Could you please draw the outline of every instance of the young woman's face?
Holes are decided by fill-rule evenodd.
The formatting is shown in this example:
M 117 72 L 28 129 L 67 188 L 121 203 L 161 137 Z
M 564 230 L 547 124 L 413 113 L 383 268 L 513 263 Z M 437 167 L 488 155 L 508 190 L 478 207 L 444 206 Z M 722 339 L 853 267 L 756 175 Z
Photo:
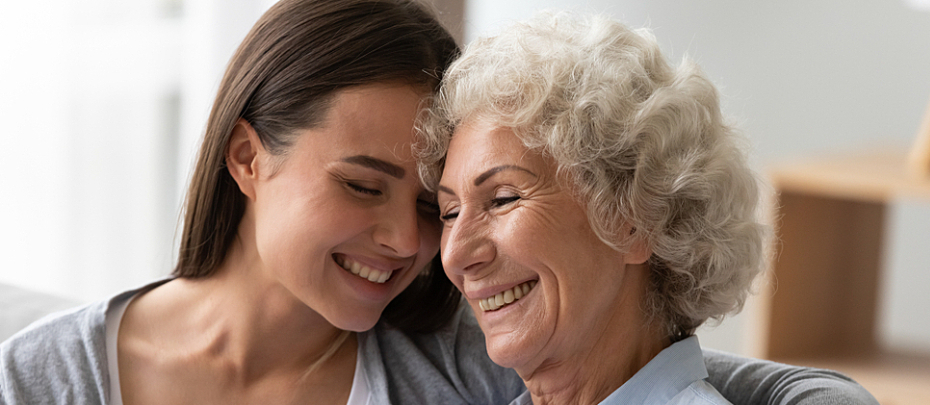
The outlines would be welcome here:
M 354 87 L 337 92 L 325 121 L 320 127 L 301 131 L 285 156 L 257 160 L 261 166 L 273 168 L 270 175 L 257 181 L 253 206 L 257 251 L 264 268 L 295 296 L 338 328 L 357 331 L 367 330 L 376 323 L 387 304 L 405 289 L 438 252 L 440 229 L 434 198 L 422 188 L 410 149 L 415 136 L 413 125 L 424 94 L 407 85 L 378 84 Z

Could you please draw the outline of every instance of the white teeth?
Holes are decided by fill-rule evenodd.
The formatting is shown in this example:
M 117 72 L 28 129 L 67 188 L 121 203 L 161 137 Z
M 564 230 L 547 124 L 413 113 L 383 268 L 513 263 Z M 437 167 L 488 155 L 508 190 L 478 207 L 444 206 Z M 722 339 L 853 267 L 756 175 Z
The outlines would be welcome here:
M 503 295 L 503 299 L 504 303 L 508 304 L 512 303 L 515 299 L 514 295 L 513 290 L 506 290 Z
M 344 258 L 339 262 L 340 266 L 354 274 L 366 279 L 372 282 L 381 284 L 386 282 L 394 272 L 390 271 L 384 271 L 373 269 L 367 266 L 363 265 L 348 258 Z
M 504 306 L 512 303 L 524 297 L 537 284 L 536 280 L 524 283 L 488 298 L 478 300 L 479 308 L 483 311 L 491 311 L 496 310 Z

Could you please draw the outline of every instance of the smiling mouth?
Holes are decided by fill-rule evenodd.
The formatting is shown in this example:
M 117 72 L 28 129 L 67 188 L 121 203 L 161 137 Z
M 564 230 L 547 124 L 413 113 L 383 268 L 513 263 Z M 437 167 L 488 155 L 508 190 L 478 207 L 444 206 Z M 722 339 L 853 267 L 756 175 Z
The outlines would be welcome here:
M 478 300 L 479 308 L 486 312 L 497 310 L 519 300 L 525 296 L 536 286 L 537 282 L 536 280 L 526 282 L 522 283 L 512 288 L 499 293 L 494 296 Z
M 394 271 L 382 271 L 371 268 L 365 265 L 346 257 L 334 256 L 337 263 L 343 268 L 353 274 L 361 278 L 366 279 L 371 282 L 379 284 L 383 284 L 390 279 Z

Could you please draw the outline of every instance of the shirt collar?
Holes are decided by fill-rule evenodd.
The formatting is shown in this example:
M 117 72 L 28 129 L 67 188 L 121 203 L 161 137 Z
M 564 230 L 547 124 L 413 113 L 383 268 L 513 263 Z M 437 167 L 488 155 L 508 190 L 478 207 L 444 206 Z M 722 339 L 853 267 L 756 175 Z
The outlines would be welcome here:
M 663 404 L 668 402 L 695 381 L 706 379 L 708 375 L 704 362 L 703 354 L 696 336 L 691 336 L 670 346 L 662 351 L 619 388 L 602 401 L 599 405 L 644 404 Z M 509 405 L 533 405 L 530 391 L 526 391 Z
M 670 346 L 662 351 L 641 369 L 629 380 L 600 403 L 601 405 L 666 403 L 694 382 L 708 377 L 703 358 L 703 354 L 696 336 L 691 336 Z

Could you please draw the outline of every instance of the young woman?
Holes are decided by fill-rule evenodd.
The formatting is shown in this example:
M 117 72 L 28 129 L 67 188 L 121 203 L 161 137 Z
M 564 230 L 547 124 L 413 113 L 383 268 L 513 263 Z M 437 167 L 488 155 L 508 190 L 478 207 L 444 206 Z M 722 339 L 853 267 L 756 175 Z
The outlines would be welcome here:
M 0 403 L 139 404 L 170 403 L 321 403 L 426 403 L 441 397 L 443 403 L 506 403 L 523 389 L 517 375 L 492 364 L 484 351 L 483 338 L 441 269 L 429 266 L 438 253 L 440 226 L 433 196 L 422 189 L 411 152 L 415 119 L 458 50 L 452 38 L 420 4 L 406 0 L 282 0 L 256 23 L 230 62 L 214 103 L 188 195 L 179 261 L 172 278 L 42 322 L 3 345 Z

